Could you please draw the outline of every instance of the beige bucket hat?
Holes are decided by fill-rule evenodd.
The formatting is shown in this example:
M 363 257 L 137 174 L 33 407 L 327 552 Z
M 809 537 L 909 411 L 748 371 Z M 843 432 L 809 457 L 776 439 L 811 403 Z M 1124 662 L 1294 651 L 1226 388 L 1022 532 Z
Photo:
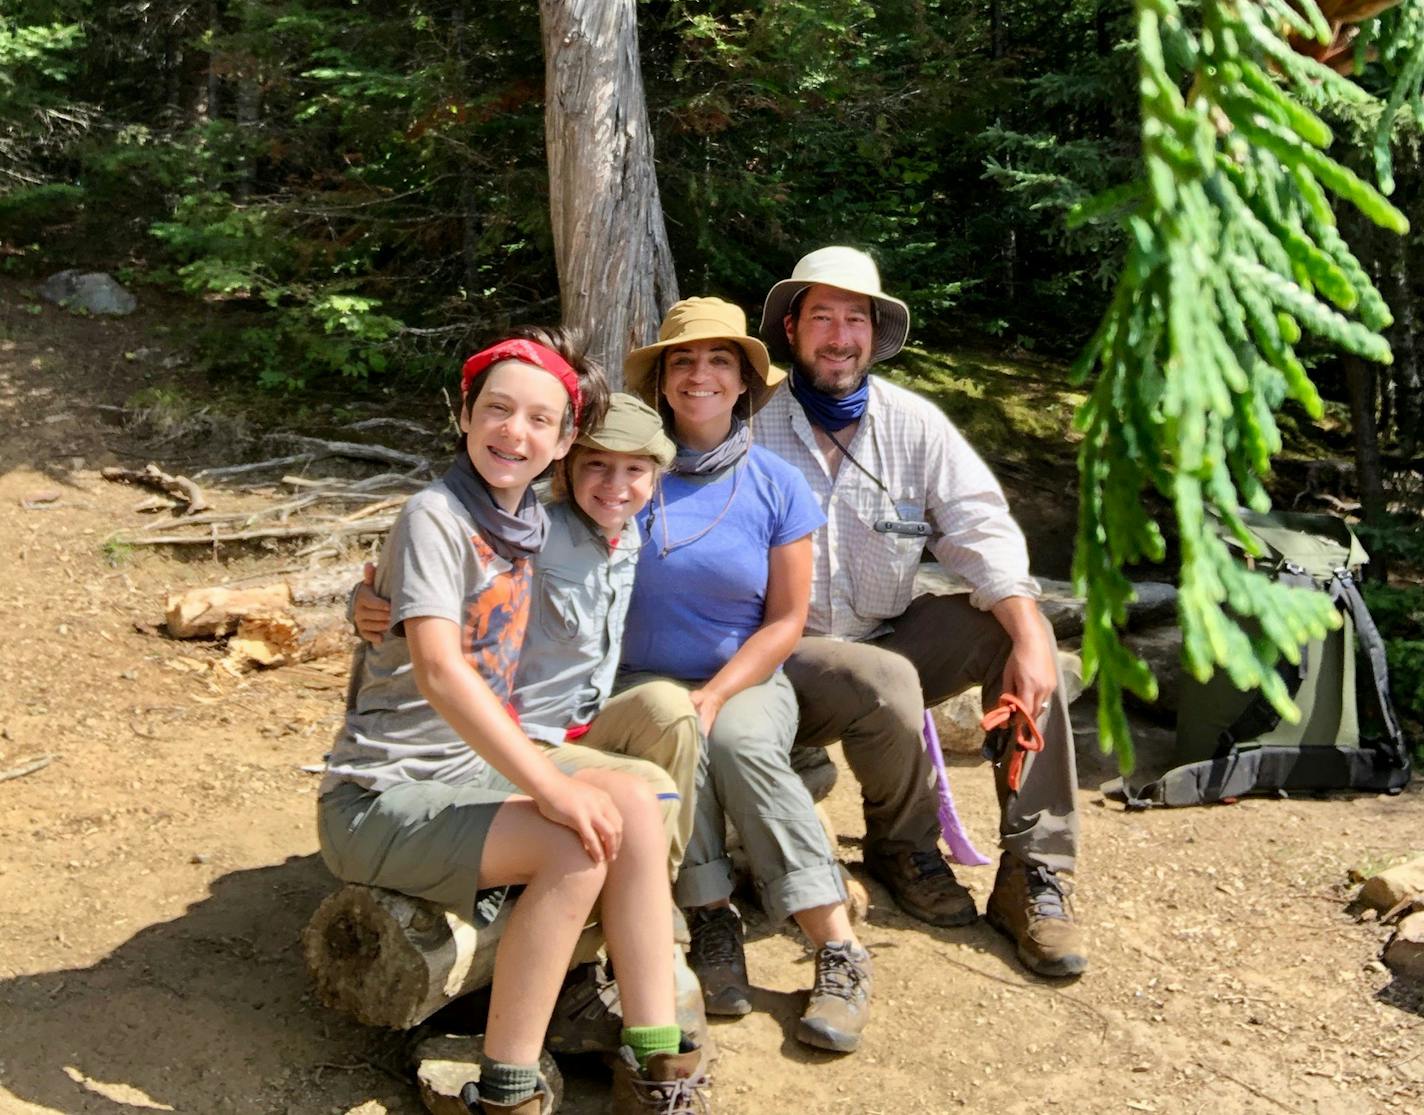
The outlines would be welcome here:
M 865 252 L 846 246 L 830 246 L 809 253 L 799 260 L 790 279 L 780 281 L 771 288 L 765 300 L 760 332 L 772 355 L 781 360 L 790 360 L 792 356 L 785 334 L 784 319 L 795 297 L 813 285 L 826 285 L 870 297 L 875 310 L 874 346 L 870 362 L 876 363 L 889 359 L 900 351 L 908 337 L 909 311 L 905 302 L 883 293 L 879 274 L 874 260 Z
M 676 446 L 664 431 L 662 418 L 655 410 L 633 395 L 619 392 L 611 395 L 605 418 L 597 429 L 581 433 L 576 442 L 578 446 L 653 458 L 662 468 L 670 465 L 676 454 Z
M 656 406 L 656 374 L 662 350 L 691 341 L 716 339 L 732 341 L 740 347 L 761 379 L 763 384 L 749 388 L 751 410 L 759 410 L 786 376 L 786 371 L 771 364 L 767 347 L 759 340 L 748 335 L 745 313 L 737 306 L 718 298 L 694 297 L 677 302 L 669 309 L 660 326 L 658 342 L 632 351 L 624 361 L 624 379 L 626 388 Z

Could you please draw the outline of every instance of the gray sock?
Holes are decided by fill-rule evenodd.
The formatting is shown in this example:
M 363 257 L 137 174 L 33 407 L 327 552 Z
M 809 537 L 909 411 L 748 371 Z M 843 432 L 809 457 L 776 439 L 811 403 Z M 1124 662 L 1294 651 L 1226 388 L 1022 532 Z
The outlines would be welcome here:
M 480 1061 L 479 1094 L 481 1098 L 501 1105 L 510 1106 L 523 1101 L 535 1094 L 539 1083 L 538 1065 L 517 1065 L 494 1061 L 482 1055 Z

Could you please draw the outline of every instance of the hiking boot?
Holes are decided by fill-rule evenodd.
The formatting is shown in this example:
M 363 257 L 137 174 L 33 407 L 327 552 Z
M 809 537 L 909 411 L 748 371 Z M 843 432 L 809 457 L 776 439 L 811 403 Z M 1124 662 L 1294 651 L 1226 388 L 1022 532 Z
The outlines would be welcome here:
M 868 1021 L 872 982 L 870 953 L 851 942 L 831 941 L 817 951 L 815 959 L 815 982 L 798 1026 L 797 1037 L 803 1043 L 830 1051 L 848 1053 L 858 1049 L 862 1032 Z
M 708 1096 L 711 1080 L 702 1070 L 702 1052 L 685 1039 L 677 1054 L 656 1054 L 650 1058 L 646 1069 L 640 1068 L 631 1048 L 623 1046 L 614 1065 L 611 1110 L 612 1115 L 709 1115 L 711 1108 Z
M 970 925 L 976 918 L 977 913 L 972 895 L 956 879 L 947 861 L 938 848 L 922 851 L 903 846 L 882 852 L 867 851 L 864 860 L 867 871 L 888 889 L 898 905 L 911 916 L 936 926 L 951 927 Z
M 568 976 L 556 1002 L 545 1037 L 545 1045 L 551 1052 L 565 1054 L 616 1052 L 620 1046 L 623 1023 L 618 985 L 603 962 L 578 966 Z
M 534 1095 L 513 1105 L 497 1104 L 490 1100 L 481 1099 L 478 1093 L 478 1085 L 474 1082 L 466 1083 L 460 1092 L 460 1100 L 471 1113 L 483 1113 L 487 1115 L 551 1115 L 554 1110 L 554 1096 L 546 1080 L 541 1073 Z
M 729 1016 L 743 1016 L 751 1011 L 750 989 L 742 940 L 742 925 L 736 910 L 730 906 L 694 908 L 688 911 L 691 937 L 688 960 L 701 985 L 706 1012 L 710 1015 Z
M 1068 886 L 1057 873 L 1041 866 L 1030 866 L 1005 853 L 1001 858 L 993 890 L 986 909 L 986 920 L 1016 943 L 1018 956 L 1024 965 L 1038 974 L 1051 977 L 1067 977 L 1081 975 L 1087 968 L 1086 946 L 1082 932 L 1073 919 Z

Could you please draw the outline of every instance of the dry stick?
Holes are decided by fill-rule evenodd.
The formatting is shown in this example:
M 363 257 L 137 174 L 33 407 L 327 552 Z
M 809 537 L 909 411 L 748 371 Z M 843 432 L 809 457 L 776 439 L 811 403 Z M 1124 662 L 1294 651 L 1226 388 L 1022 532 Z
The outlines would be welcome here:
M 401 465 L 414 470 L 429 470 L 429 459 L 378 445 L 327 440 L 280 432 L 269 437 L 288 441 L 325 454 L 361 460 L 373 460 Z
M 264 470 L 298 464 L 310 463 L 317 458 L 317 454 L 309 452 L 264 460 L 241 465 L 203 469 L 196 472 L 194 476 L 207 480 L 224 479 Z
M 28 762 L 0 772 L 0 782 L 17 779 L 38 771 L 50 765 L 58 756 L 49 754 Z
M 1197 1058 L 1194 1063 L 1203 1070 L 1217 1075 L 1233 1083 L 1257 1097 L 1265 1100 L 1291 1115 L 1299 1115 L 1298 1109 L 1289 1106 L 1253 1085 L 1226 1071 L 1214 1065 L 1208 1064 Z
M 432 431 L 420 424 L 410 420 L 387 417 L 376 417 L 348 424 L 342 428 L 359 431 L 381 428 L 398 429 L 424 437 L 434 437 Z
M 392 515 L 369 521 L 341 525 L 339 520 L 324 520 L 305 526 L 275 527 L 240 531 L 224 535 L 218 534 L 214 523 L 213 534 L 116 537 L 114 541 L 131 545 L 157 545 L 214 544 L 270 538 L 291 538 L 315 536 L 336 537 L 353 534 L 378 533 L 387 529 L 394 523 L 396 517 Z
M 101 476 L 108 481 L 130 483 L 155 489 L 183 500 L 187 505 L 186 514 L 191 515 L 206 509 L 210 506 L 198 485 L 185 476 L 172 476 L 162 471 L 154 463 L 150 463 L 142 470 L 134 470 L 113 466 L 101 469 Z
M 1027 982 L 1010 979 L 985 971 L 952 957 L 942 957 L 941 960 L 971 973 L 1019 991 L 1033 991 L 1038 989 L 1036 985 Z M 1111 1020 L 1095 1007 L 1051 987 L 1045 987 L 1050 994 L 1095 1016 L 1104 1028 L 1099 1041 L 1104 1041 L 1111 1026 Z
M 351 523 L 383 510 L 401 506 L 405 503 L 408 497 L 401 496 L 388 498 L 372 504 L 340 519 L 341 523 Z

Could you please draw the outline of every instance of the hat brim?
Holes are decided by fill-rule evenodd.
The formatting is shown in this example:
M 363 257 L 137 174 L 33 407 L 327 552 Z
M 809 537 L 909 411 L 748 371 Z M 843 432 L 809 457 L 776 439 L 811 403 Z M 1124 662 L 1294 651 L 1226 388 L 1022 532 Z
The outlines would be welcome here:
M 749 388 L 752 413 L 762 408 L 786 378 L 785 370 L 772 364 L 767 346 L 754 337 L 719 332 L 697 333 L 688 332 L 668 341 L 662 341 L 633 350 L 624 360 L 624 389 L 632 392 L 654 407 L 658 406 L 656 372 L 663 349 L 688 345 L 692 340 L 723 340 L 739 345 L 762 382 Z
M 909 328 L 909 309 L 903 301 L 881 293 L 842 286 L 820 280 L 787 279 L 773 285 L 766 298 L 759 332 L 771 355 L 778 360 L 790 361 L 793 357 L 785 332 L 784 320 L 795 298 L 806 289 L 816 285 L 831 286 L 870 298 L 876 307 L 875 336 L 871 359 L 872 365 L 892 358 L 900 352 L 907 340 Z

